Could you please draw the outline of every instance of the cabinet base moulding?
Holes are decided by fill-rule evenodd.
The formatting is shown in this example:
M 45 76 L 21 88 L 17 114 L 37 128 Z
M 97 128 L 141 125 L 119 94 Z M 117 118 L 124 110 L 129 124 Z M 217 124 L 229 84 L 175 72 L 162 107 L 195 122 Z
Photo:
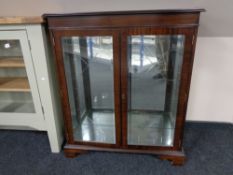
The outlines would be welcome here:
M 174 165 L 182 165 L 185 163 L 186 157 L 183 149 L 179 151 L 173 150 L 150 150 L 134 149 L 130 149 L 112 148 L 103 148 L 99 147 L 91 146 L 73 145 L 67 144 L 64 147 L 64 152 L 66 157 L 69 158 L 74 158 L 79 155 L 82 154 L 88 153 L 88 151 L 106 151 L 110 152 L 129 153 L 134 153 L 147 154 L 151 154 L 156 156 L 160 159 L 162 160 L 166 160 L 171 161 L 171 164 Z

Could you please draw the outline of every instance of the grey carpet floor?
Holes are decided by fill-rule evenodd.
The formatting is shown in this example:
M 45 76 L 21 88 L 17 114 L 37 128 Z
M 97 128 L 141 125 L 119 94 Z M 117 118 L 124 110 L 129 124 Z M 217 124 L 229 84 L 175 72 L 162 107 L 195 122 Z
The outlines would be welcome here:
M 65 158 L 63 152 L 56 154 L 50 153 L 50 150 L 47 135 L 43 132 L 21 131 L 16 131 L 0 130 L 0 175 L 132 175 L 214 175 L 233 175 L 233 125 L 227 124 L 213 124 L 187 123 L 185 128 L 184 145 L 188 160 L 184 166 L 178 167 L 171 166 L 171 164 L 167 161 L 161 161 L 151 155 L 130 154 L 99 152 L 91 152 L 72 159 Z

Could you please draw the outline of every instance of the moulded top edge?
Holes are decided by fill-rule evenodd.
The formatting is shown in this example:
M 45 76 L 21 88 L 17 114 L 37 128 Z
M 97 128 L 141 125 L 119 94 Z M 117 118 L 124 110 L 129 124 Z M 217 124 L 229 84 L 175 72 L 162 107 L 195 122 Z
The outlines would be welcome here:
M 93 16 L 97 15 L 101 16 L 110 15 L 127 15 L 144 14 L 166 14 L 183 13 L 197 13 L 204 12 L 207 10 L 203 9 L 162 9 L 158 10 L 143 10 L 125 11 L 110 11 L 96 12 L 92 12 L 74 13 L 56 14 L 44 14 L 43 16 L 44 18 L 53 17 L 60 17 L 77 16 Z

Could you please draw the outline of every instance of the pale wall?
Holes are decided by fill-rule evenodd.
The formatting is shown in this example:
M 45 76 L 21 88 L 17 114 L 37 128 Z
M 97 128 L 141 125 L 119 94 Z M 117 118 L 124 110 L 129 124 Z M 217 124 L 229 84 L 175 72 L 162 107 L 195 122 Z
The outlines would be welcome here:
M 201 14 L 201 23 L 200 27 L 194 66 L 188 110 L 187 115 L 188 120 L 220 121 L 225 122 L 233 122 L 233 21 L 233 14 L 232 10 L 233 4 L 233 0 L 165 0 L 149 0 L 145 1 L 139 0 L 61 0 L 19 0 L 0 0 L 0 16 L 36 16 L 41 15 L 44 13 L 61 13 L 82 12 L 101 11 L 124 10 L 166 9 L 169 8 L 204 8 L 208 11 Z
M 151 9 L 184 8 L 204 8 L 208 11 L 202 14 L 200 32 L 200 36 L 233 36 L 233 11 L 232 13 L 233 5 L 233 0 L 144 0 L 146 1 L 140 0 L 0 0 L 0 16 L 15 16 L 13 15 L 27 16 L 40 15 L 44 13 L 59 13 L 82 12 L 101 11 L 124 10 L 140 10 Z
M 197 41 L 197 45 L 195 57 L 194 67 L 192 76 L 192 80 L 189 99 L 187 118 L 189 120 L 214 121 L 225 122 L 233 122 L 233 37 L 199 37 Z

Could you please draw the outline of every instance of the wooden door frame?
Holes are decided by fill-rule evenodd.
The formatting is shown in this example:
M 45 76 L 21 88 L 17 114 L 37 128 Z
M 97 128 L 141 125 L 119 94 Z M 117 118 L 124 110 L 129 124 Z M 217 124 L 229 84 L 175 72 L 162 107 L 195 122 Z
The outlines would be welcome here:
M 71 145 L 73 144 L 94 146 L 109 147 L 113 148 L 120 147 L 121 143 L 121 118 L 120 116 L 121 112 L 120 108 L 121 104 L 120 99 L 120 60 L 120 50 L 119 46 L 120 43 L 119 30 L 94 28 L 85 30 L 86 29 L 78 29 L 75 28 L 71 29 L 64 29 L 58 30 L 56 29 L 50 30 L 50 36 L 52 40 L 54 40 L 55 57 L 60 89 L 60 95 L 62 103 L 63 109 L 63 113 L 65 125 L 67 143 Z M 115 118 L 116 144 L 103 143 L 99 142 L 77 141 L 74 140 L 73 134 L 71 113 L 67 85 L 65 73 L 65 69 L 63 59 L 61 39 L 63 37 L 70 37 L 74 36 L 113 36 L 113 54 L 114 76 L 113 74 L 114 82 L 114 96 Z
M 147 149 L 156 150 L 182 150 L 182 142 L 184 125 L 187 106 L 188 96 L 190 84 L 192 70 L 193 60 L 193 56 L 194 48 L 193 44 L 196 39 L 197 27 L 186 27 L 181 28 L 171 27 L 133 27 L 135 28 L 121 29 L 121 58 L 122 62 L 121 67 L 121 88 L 122 96 L 124 96 L 124 99 L 122 99 L 122 107 L 121 105 L 122 113 L 122 147 L 126 149 L 140 149 L 149 150 Z M 176 120 L 174 137 L 173 142 L 173 146 L 150 146 L 128 145 L 127 142 L 127 110 L 128 86 L 127 88 L 128 80 L 127 75 L 128 75 L 127 46 L 127 36 L 132 35 L 179 35 L 185 35 L 183 59 L 181 74 L 179 88 L 178 100 Z

